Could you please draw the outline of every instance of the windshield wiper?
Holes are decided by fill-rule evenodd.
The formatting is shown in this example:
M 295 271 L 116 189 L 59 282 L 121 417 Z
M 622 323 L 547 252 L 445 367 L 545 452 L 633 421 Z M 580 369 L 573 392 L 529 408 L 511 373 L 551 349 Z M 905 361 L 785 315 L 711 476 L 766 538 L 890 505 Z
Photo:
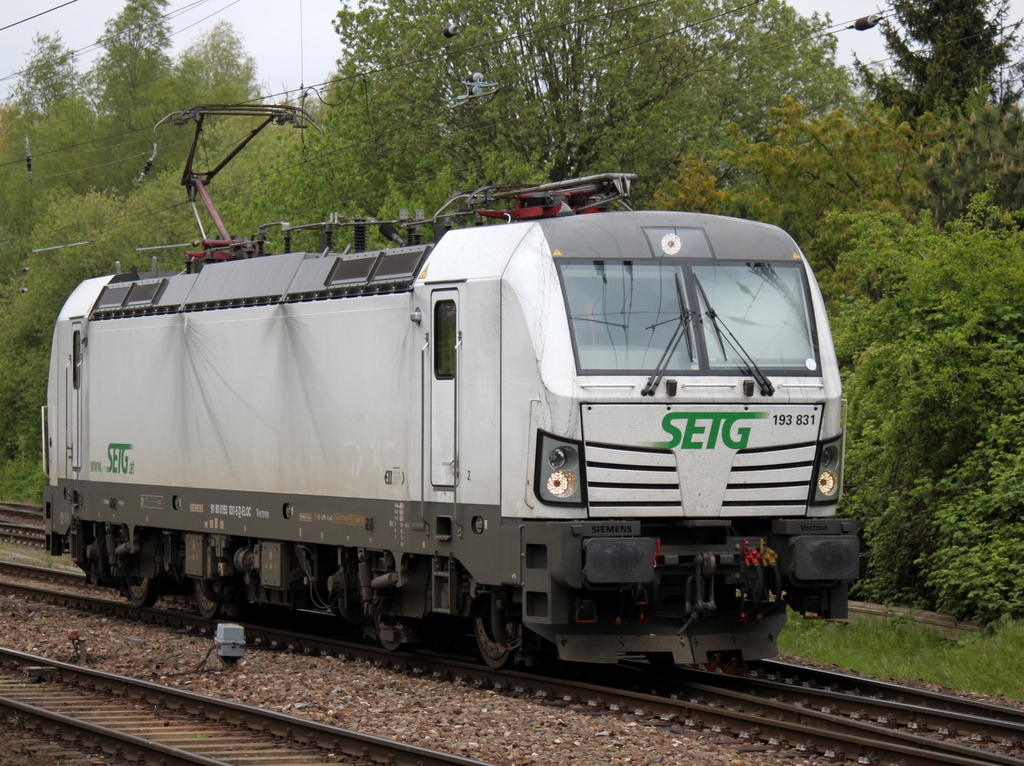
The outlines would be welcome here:
M 775 391 L 774 386 L 767 376 L 763 373 L 754 360 L 727 326 L 719 321 L 717 313 L 711 305 L 699 278 L 694 274 L 694 278 L 706 309 L 705 314 L 711 321 L 715 330 L 720 346 L 724 352 L 723 339 L 733 350 L 747 366 L 747 371 L 755 380 L 758 385 L 762 396 L 772 396 Z M 724 329 L 726 335 L 721 334 Z
M 679 322 L 662 355 L 653 372 L 641 392 L 641 396 L 654 395 L 658 387 L 671 358 L 681 339 L 686 338 L 689 357 L 692 361 L 693 357 L 692 342 L 689 333 L 690 318 L 697 313 L 686 309 L 683 295 L 684 291 L 681 273 L 676 270 L 675 275 L 676 290 L 679 307 Z

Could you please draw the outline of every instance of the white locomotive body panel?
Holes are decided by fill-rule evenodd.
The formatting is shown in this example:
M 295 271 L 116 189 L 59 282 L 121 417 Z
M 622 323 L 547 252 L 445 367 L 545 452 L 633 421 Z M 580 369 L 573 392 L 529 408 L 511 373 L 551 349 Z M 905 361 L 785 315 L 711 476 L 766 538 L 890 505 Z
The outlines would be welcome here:
M 343 496 L 408 498 L 408 484 L 383 485 L 381 467 L 407 467 L 416 442 L 410 443 L 411 350 L 415 343 L 409 324 L 407 296 L 388 296 L 388 300 L 359 298 L 327 304 L 288 304 L 168 315 L 92 323 L 89 333 L 90 378 L 89 417 L 94 424 L 88 448 L 92 469 L 111 482 Z M 131 444 L 128 471 L 109 462 L 110 444 Z M 360 341 L 372 333 L 397 340 L 373 348 Z M 343 406 L 346 401 L 366 403 L 359 407 Z M 130 363 L 125 357 L 125 348 L 132 348 Z

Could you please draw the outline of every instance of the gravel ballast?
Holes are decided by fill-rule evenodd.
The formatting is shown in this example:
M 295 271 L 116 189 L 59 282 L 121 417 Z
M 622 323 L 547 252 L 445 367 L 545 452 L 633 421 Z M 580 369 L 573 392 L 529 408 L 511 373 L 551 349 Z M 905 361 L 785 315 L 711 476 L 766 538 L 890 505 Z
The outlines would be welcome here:
M 738 744 L 722 744 L 696 733 L 644 725 L 620 715 L 588 715 L 570 708 L 549 706 L 452 681 L 416 677 L 369 662 L 309 656 L 289 652 L 246 649 L 244 657 L 231 669 L 221 669 L 210 638 L 82 612 L 57 606 L 22 603 L 17 596 L 0 596 L 0 644 L 9 648 L 63 661 L 75 661 L 75 652 L 67 634 L 74 629 L 88 642 L 88 666 L 289 714 L 505 766 L 555 766 L 559 764 L 671 764 L 740 766 L 782 762 L 775 753 L 743 752 Z M 785 758 L 785 763 L 800 764 L 800 759 Z

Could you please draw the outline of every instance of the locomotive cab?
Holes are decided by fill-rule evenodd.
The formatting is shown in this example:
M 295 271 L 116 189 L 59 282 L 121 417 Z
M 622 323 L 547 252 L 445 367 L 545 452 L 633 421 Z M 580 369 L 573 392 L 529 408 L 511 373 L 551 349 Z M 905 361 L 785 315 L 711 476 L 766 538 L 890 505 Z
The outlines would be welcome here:
M 837 367 L 820 294 L 808 266 L 790 237 L 777 228 L 746 221 L 685 213 L 635 212 L 541 221 L 545 259 L 509 264 L 506 306 L 525 295 L 522 317 L 545 315 L 550 324 L 532 330 L 536 359 L 503 359 L 503 369 L 536 364 L 542 390 L 512 393 L 513 381 L 505 381 L 505 412 L 520 399 L 544 402 L 523 415 L 537 428 L 529 437 L 534 462 L 523 509 L 523 612 L 525 625 L 555 645 L 562 658 L 612 662 L 624 653 L 669 656 L 677 663 L 706 663 L 723 652 L 748 659 L 774 655 L 787 604 L 801 612 L 844 619 L 848 584 L 858 575 L 858 547 L 854 522 L 833 518 L 842 483 L 843 407 Z

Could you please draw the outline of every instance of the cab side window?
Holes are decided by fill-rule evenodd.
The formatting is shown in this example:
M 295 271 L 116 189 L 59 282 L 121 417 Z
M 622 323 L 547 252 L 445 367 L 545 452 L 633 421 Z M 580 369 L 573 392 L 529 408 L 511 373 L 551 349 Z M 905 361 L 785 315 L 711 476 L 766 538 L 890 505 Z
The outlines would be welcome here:
M 455 301 L 450 300 L 443 300 L 436 303 L 434 307 L 434 330 L 435 334 L 434 355 L 434 374 L 437 379 L 451 379 L 455 378 L 456 359 L 455 350 L 457 330 Z

